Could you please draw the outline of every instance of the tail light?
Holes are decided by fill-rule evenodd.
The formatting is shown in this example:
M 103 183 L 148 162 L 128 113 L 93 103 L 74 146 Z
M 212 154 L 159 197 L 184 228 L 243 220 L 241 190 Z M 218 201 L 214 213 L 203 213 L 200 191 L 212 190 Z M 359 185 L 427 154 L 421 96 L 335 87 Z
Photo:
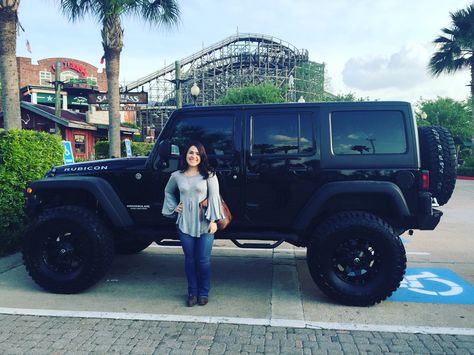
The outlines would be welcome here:
M 422 189 L 426 191 L 429 191 L 430 186 L 429 181 L 429 171 L 427 170 L 423 170 L 421 173 L 422 185 Z

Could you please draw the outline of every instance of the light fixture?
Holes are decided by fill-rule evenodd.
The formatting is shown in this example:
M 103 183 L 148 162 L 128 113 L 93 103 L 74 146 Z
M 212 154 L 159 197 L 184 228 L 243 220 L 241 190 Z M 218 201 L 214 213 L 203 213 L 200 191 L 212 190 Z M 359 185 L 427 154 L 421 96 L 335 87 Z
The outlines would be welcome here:
M 200 92 L 200 88 L 198 87 L 196 83 L 194 83 L 191 88 L 191 95 L 193 99 L 194 103 L 195 107 L 196 105 L 196 101 L 198 96 Z

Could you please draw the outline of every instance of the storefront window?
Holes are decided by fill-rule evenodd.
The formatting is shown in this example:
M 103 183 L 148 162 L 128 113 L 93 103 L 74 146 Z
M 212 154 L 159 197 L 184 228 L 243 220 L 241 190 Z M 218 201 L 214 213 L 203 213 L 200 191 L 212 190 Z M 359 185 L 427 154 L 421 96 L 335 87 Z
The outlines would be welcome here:
M 74 136 L 75 154 L 86 154 L 85 137 L 84 135 L 76 134 Z
M 51 80 L 52 82 L 52 77 L 51 72 L 45 71 L 40 71 L 40 85 L 48 86 L 52 86 Z

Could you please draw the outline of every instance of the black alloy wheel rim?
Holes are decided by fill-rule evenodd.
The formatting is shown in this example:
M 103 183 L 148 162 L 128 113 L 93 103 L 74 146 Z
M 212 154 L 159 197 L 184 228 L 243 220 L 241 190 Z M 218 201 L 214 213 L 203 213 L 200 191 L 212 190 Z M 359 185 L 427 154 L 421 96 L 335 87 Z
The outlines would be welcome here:
M 353 237 L 344 240 L 335 247 L 331 260 L 333 269 L 338 278 L 348 283 L 359 285 L 365 284 L 374 279 L 375 276 L 379 273 L 379 269 L 381 262 L 381 255 L 375 244 L 368 239 L 360 237 Z
M 83 267 L 86 258 L 85 247 L 83 240 L 77 233 L 65 232 L 67 233 L 52 233 L 45 237 L 40 248 L 40 256 L 43 266 L 50 272 L 63 277 L 71 276 L 80 272 Z

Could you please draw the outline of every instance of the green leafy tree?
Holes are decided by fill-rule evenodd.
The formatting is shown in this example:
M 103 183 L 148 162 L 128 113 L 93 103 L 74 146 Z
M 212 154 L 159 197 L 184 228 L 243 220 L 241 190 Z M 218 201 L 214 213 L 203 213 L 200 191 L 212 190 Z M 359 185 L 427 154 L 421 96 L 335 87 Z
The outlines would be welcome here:
M 438 51 L 432 55 L 429 65 L 429 69 L 434 76 L 437 76 L 444 72 L 449 73 L 454 73 L 466 68 L 470 68 L 471 80 L 470 85 L 472 98 L 474 94 L 474 3 L 463 9 L 450 13 L 451 19 L 451 24 L 450 28 L 442 28 L 443 34 L 434 40 L 434 44 L 437 45 Z M 474 143 L 474 110 L 471 105 L 471 141 Z M 472 144 L 471 148 L 474 155 L 474 144 Z
M 276 86 L 271 83 L 266 82 L 262 84 L 256 85 L 252 85 L 240 88 L 236 88 L 228 90 L 226 94 L 221 98 L 216 103 L 222 105 L 237 104 L 252 104 L 275 103 L 279 103 L 284 102 L 282 90 Z
M 106 70 L 108 90 L 109 112 L 109 139 L 110 143 L 109 152 L 110 157 L 120 157 L 120 101 L 119 80 L 120 56 L 123 46 L 124 29 L 122 27 L 122 18 L 127 15 L 136 16 L 151 24 L 171 26 L 176 25 L 179 19 L 179 9 L 176 0 L 162 0 L 158 1 L 142 0 L 60 0 L 60 6 L 64 14 L 73 22 L 82 18 L 86 15 L 90 15 L 98 20 L 102 26 L 101 32 L 102 42 L 106 64 Z
M 6 130 L 15 129 L 22 129 L 19 96 L 19 90 L 17 66 L 16 55 L 16 37 L 18 25 L 18 9 L 20 4 L 20 0 L 0 0 L 0 82 L 3 89 L 1 92 L 1 98 L 4 115 L 4 126 Z
M 416 112 L 417 123 L 419 126 L 434 125 L 439 125 L 445 127 L 450 131 L 452 135 L 464 139 L 471 138 L 471 120 L 472 110 L 469 100 L 463 101 L 457 101 L 451 98 L 438 97 L 438 98 L 430 100 L 424 100 L 422 99 L 416 103 Z M 421 117 L 423 112 L 426 114 L 426 118 Z

